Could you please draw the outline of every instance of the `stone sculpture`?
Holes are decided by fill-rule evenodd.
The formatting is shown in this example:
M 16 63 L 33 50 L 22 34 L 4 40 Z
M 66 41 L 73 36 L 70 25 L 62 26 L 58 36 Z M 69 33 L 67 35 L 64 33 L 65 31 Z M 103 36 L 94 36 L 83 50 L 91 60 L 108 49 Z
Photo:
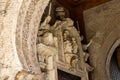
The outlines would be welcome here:
M 73 39 L 72 37 L 72 41 L 73 53 L 76 54 L 78 53 L 78 45 L 74 37 Z
M 55 80 L 55 76 L 54 71 L 55 73 L 54 62 L 54 58 L 57 53 L 58 53 L 57 48 L 58 46 L 57 41 L 57 37 L 53 36 L 52 30 L 53 28 L 49 23 L 51 19 L 51 16 L 47 16 L 44 21 L 44 22 L 41 23 L 38 33 L 38 40 L 37 49 L 38 57 L 40 64 L 41 69 L 44 75 L 44 79 L 47 80 Z
M 69 19 L 71 18 L 66 18 L 65 15 L 65 11 L 63 7 L 57 7 L 56 9 L 56 13 L 57 21 L 55 23 L 56 27 L 55 25 L 54 27 L 56 31 L 53 31 L 56 32 L 57 30 L 57 34 L 55 33 L 55 35 L 61 36 L 58 38 L 62 41 L 60 42 L 59 40 L 59 43 L 63 43 L 63 46 L 60 47 L 63 47 L 63 50 L 61 50 L 64 56 L 61 57 L 65 57 L 65 59 L 68 65 L 67 67 L 69 68 L 74 67 L 75 69 L 75 65 L 77 62 L 78 55 L 74 53 L 77 53 L 78 47 L 75 40 L 73 36 L 71 36 L 71 34 L 67 28 L 71 28 L 70 29 L 74 28 L 73 23 L 74 23 L 73 20 Z M 57 29 L 58 30 L 61 32 L 58 33 Z
M 57 38 L 53 36 L 53 33 L 51 31 L 51 27 L 49 23 L 51 19 L 51 16 L 47 16 L 43 23 L 41 23 L 38 33 L 38 40 L 37 49 L 38 57 L 41 67 L 42 71 L 47 71 L 49 73 L 48 69 L 49 70 L 48 66 L 52 66 L 54 65 L 50 63 L 49 60 L 52 56 L 52 60 L 53 58 L 57 52 Z
M 38 36 L 39 40 L 37 41 L 40 43 L 42 43 L 49 46 L 53 46 L 54 45 L 53 40 L 54 42 L 53 37 L 53 35 L 50 31 L 50 27 L 49 23 L 51 19 L 51 16 L 47 16 L 47 17 L 43 23 L 41 23 L 41 25 L 39 29 L 38 34 L 39 38 Z
M 85 76 L 82 78 L 80 79 L 85 80 L 89 80 L 88 77 L 88 72 L 93 70 L 93 68 L 87 63 L 89 56 L 89 55 L 86 50 L 90 45 L 92 42 L 91 40 L 87 45 L 79 43 L 79 41 L 81 42 L 83 38 L 82 36 L 80 37 L 78 32 L 74 26 L 73 25 L 74 21 L 69 18 L 66 18 L 65 15 L 65 11 L 63 7 L 57 7 L 56 10 L 56 15 L 57 19 L 54 24 L 55 25 L 50 25 L 49 23 L 51 19 L 51 16 L 47 16 L 44 21 L 44 22 L 41 23 L 38 33 L 38 40 L 37 49 L 38 57 L 41 67 L 42 70 L 46 72 L 46 79 L 44 80 L 55 80 L 55 67 L 54 63 L 58 64 L 62 67 L 60 68 L 64 67 L 67 71 L 75 72 L 74 73 L 78 72 L 77 70 L 81 71 L 81 72 L 85 73 Z M 80 65 L 82 68 L 80 69 L 78 64 L 79 64 L 79 61 L 82 63 Z M 56 59 L 56 56 L 58 56 L 58 59 Z M 57 63 L 57 61 L 59 62 L 61 63 Z M 84 55 L 81 57 L 79 56 Z M 81 61 L 79 60 L 83 60 L 84 61 Z M 63 66 L 64 64 L 66 66 Z M 62 63 L 63 65 L 61 65 Z
M 65 59 L 68 65 L 68 68 L 75 68 L 76 67 L 77 59 L 78 57 L 76 53 L 77 53 L 78 47 L 77 43 L 76 42 L 75 38 L 71 37 L 70 38 L 70 34 L 69 31 L 65 30 L 63 33 L 63 45 L 64 49 Z

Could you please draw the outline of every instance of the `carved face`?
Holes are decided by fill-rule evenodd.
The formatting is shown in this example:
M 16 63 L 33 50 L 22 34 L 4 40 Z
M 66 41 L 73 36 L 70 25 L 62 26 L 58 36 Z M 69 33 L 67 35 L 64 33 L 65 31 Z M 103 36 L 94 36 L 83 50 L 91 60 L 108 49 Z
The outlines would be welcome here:
M 75 38 L 72 38 L 72 41 L 76 41 Z
M 67 40 L 69 36 L 69 31 L 65 30 L 63 34 L 63 36 L 64 40 Z
M 65 12 L 63 11 L 59 11 L 55 13 L 57 14 L 56 15 L 58 19 L 63 20 L 64 20 L 65 16 Z
M 67 29 L 66 31 L 65 29 L 64 34 L 69 35 L 69 31 Z

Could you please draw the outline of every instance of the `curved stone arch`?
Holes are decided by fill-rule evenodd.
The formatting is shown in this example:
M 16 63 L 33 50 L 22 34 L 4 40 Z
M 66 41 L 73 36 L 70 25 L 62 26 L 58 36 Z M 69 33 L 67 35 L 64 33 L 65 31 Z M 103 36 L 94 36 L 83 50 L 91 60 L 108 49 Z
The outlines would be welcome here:
M 21 7 L 18 18 L 16 32 L 16 40 L 17 52 L 20 60 L 23 66 L 23 69 L 26 69 L 27 71 L 31 71 L 37 74 L 40 74 L 40 69 L 39 65 L 37 61 L 36 48 L 36 44 L 37 32 L 40 20 L 44 11 L 44 10 L 46 7 L 49 1 L 50 0 L 24 0 Z
M 120 44 L 120 39 L 118 39 L 118 41 L 117 39 L 111 48 L 107 56 L 106 64 L 106 68 L 109 78 L 110 78 L 110 74 L 109 69 L 110 71 L 109 67 L 110 69 L 110 62 L 113 54 L 115 50 Z M 109 79 L 109 80 L 110 80 L 111 79 Z
M 91 52 L 90 58 L 90 62 L 95 68 L 93 72 L 92 74 L 91 72 L 92 80 L 110 80 L 109 72 L 107 68 L 108 68 L 109 64 L 110 59 L 109 61 L 111 55 L 112 55 L 112 51 L 111 54 L 109 54 L 111 49 L 112 49 L 113 45 L 114 45 L 114 48 L 115 46 L 114 44 L 116 44 L 116 45 L 117 48 L 118 43 L 117 45 L 118 42 L 117 40 L 120 38 L 120 35 L 118 34 L 119 30 L 115 29 L 111 31 L 110 31 L 109 35 L 105 36 L 107 37 L 103 36 L 105 37 L 104 42 L 100 44 L 102 46 L 98 47 L 95 45 L 99 45 L 97 44 L 99 43 L 95 42 L 90 46 L 90 54 Z M 117 43 L 114 43 L 116 42 L 117 41 Z

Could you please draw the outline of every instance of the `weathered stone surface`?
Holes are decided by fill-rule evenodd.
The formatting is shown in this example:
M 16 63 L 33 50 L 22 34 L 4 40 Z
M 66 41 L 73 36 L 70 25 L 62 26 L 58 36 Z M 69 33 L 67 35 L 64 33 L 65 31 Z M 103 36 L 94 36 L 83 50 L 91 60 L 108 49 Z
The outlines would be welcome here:
M 109 64 L 111 59 L 111 55 L 114 53 L 110 53 L 110 50 L 114 47 L 113 52 L 116 46 L 117 47 L 116 45 L 120 45 L 119 44 L 119 40 L 118 40 L 120 37 L 119 31 L 120 33 L 120 26 L 119 28 L 120 22 L 120 1 L 118 0 L 113 0 L 111 1 L 106 3 L 93 8 L 89 9 L 85 11 L 84 12 L 85 25 L 88 42 L 92 37 L 93 41 L 93 42 L 89 49 L 90 53 L 90 60 L 91 64 L 95 67 L 95 69 L 92 74 L 92 80 L 110 80 L 109 71 Z M 112 44 L 116 44 L 114 45 Z
M 14 78 L 17 72 L 23 69 L 31 71 L 37 74 L 40 74 L 40 70 L 38 64 L 37 66 L 36 48 L 36 39 L 38 26 L 45 8 L 47 5 L 49 1 L 50 0 L 1 0 L 0 3 L 0 80 L 4 80 L 6 79 L 10 80 L 14 80 Z M 27 33 L 27 38 L 23 37 L 26 36 Z M 26 61 L 28 58 L 28 62 Z M 29 62 L 31 63 L 29 66 Z M 29 37 L 28 35 L 29 33 Z M 29 44 L 30 43 L 32 44 Z

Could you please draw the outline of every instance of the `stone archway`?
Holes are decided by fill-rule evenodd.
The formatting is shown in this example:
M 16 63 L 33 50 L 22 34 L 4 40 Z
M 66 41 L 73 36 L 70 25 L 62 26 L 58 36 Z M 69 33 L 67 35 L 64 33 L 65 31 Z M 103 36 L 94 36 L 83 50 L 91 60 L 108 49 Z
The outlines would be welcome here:
M 120 39 L 120 33 L 119 35 L 120 30 L 120 26 L 118 25 L 120 25 L 119 21 L 120 23 L 119 13 L 118 15 L 119 11 L 118 10 L 120 5 L 118 0 L 111 0 L 111 1 L 104 4 L 102 4 L 93 8 L 89 9 L 85 11 L 84 12 L 85 25 L 87 38 L 89 39 L 90 38 L 91 40 L 91 36 L 93 39 L 94 37 L 93 42 L 89 48 L 89 53 L 91 54 L 90 57 L 90 61 L 91 65 L 93 65 L 95 69 L 94 70 L 91 74 L 91 76 L 92 80 L 108 80 L 110 79 L 110 75 L 109 74 L 108 69 L 106 69 L 106 65 L 109 65 L 109 63 L 107 59 L 111 59 L 111 57 L 110 57 L 108 58 L 111 49 L 117 40 Z M 111 56 L 112 56 L 113 52 L 111 52 Z M 96 36 L 96 33 L 100 33 L 98 34 Z M 108 64 L 106 64 L 107 62 Z M 109 68 L 108 66 L 107 68 Z
M 19 58 L 20 58 L 24 68 L 30 71 L 32 71 L 36 73 L 40 73 L 40 69 L 38 63 L 37 64 L 36 48 L 36 43 L 37 33 L 39 25 L 39 23 L 45 8 L 47 5 L 49 0 L 44 1 L 40 0 L 36 0 L 28 2 L 23 2 L 22 6 L 21 7 L 20 13 L 19 13 L 17 26 L 16 31 L 16 42 Z
M 24 70 L 35 72 L 36 74 L 40 74 L 40 71 L 39 66 L 37 62 L 36 53 L 36 43 L 37 29 L 39 25 L 39 23 L 41 19 L 41 17 L 49 1 L 50 0 L 5 0 L 1 3 L 2 7 L 1 9 L 0 7 L 0 11 L 3 10 L 3 12 L 2 14 L 0 13 L 0 34 L 0 54 L 1 52 L 0 59 L 0 79 L 2 80 L 8 78 L 8 80 L 14 80 L 15 74 L 19 71 L 23 69 L 26 69 Z
M 94 42 L 96 41 L 94 40 L 99 38 L 94 38 L 93 42 L 94 41 L 92 45 L 91 45 L 89 50 L 91 55 L 90 56 L 90 61 L 91 65 L 93 65 L 95 69 L 94 70 L 91 74 L 91 76 L 92 80 L 110 80 L 109 66 L 112 55 L 115 49 L 116 48 L 117 48 L 120 43 L 120 38 L 119 40 L 120 35 L 118 34 L 118 30 L 116 29 L 112 31 L 110 31 L 109 35 L 107 35 L 101 44 L 98 42 Z M 102 38 L 101 36 L 100 40 Z M 100 41 L 99 39 L 98 41 Z

